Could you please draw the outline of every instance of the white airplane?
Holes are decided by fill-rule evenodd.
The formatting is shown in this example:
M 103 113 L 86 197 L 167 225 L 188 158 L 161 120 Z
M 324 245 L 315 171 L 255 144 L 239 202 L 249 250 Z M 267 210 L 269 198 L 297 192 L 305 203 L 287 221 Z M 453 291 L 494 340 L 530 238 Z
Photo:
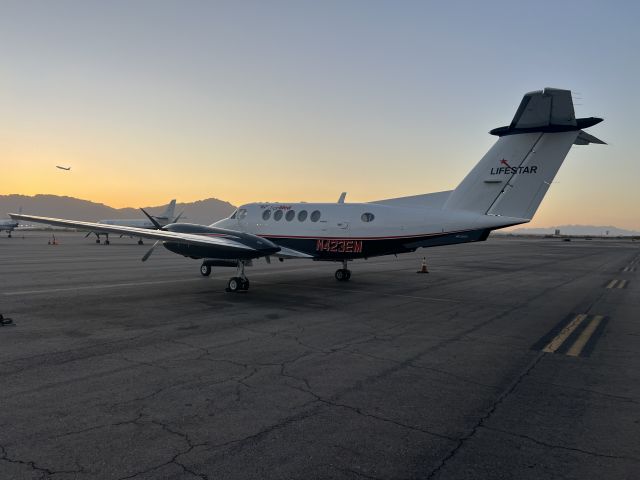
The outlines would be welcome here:
M 58 165 L 56 165 L 56 168 L 61 169 L 59 170 L 70 171 L 71 169 L 71 167 L 66 167 Z
M 379 256 L 412 252 L 419 248 L 482 241 L 494 230 L 528 222 L 532 219 L 571 146 L 603 142 L 582 130 L 603 121 L 593 117 L 576 119 L 570 90 L 548 89 L 526 93 L 510 125 L 494 129 L 490 133 L 500 138 L 454 190 L 361 203 L 344 203 L 344 194 L 338 203 L 252 203 L 241 206 L 232 215 L 209 226 L 190 224 L 156 225 L 156 230 L 101 224 L 17 214 L 11 214 L 11 218 L 91 230 L 133 235 L 157 240 L 155 244 L 143 257 L 144 262 L 158 245 L 183 256 L 202 260 L 201 273 L 209 276 L 212 265 L 237 267 L 237 273 L 228 282 L 227 291 L 248 290 L 249 282 L 245 274 L 245 265 L 260 257 L 300 258 L 343 263 L 335 273 L 336 280 L 350 280 L 349 261 Z
M 99 220 L 98 224 L 118 226 L 134 227 L 142 229 L 156 229 L 158 224 L 162 227 L 171 223 L 176 223 L 183 213 L 174 218 L 176 201 L 174 198 L 167 206 L 164 212 L 156 216 L 152 216 L 153 221 L 144 210 L 142 210 L 148 218 L 146 219 L 141 218 L 137 219 L 107 219 Z M 89 232 L 85 238 L 92 234 L 96 234 L 96 243 L 100 243 L 100 235 L 105 235 L 105 244 L 110 244 L 109 237 L 109 232 L 104 230 L 95 230 Z M 142 237 L 138 235 L 132 235 L 128 233 L 121 233 L 121 237 L 125 235 L 133 237 L 134 236 L 139 236 L 138 244 L 143 245 Z
M 6 231 L 8 234 L 8 238 L 11 238 L 12 236 L 11 232 L 20 224 L 16 221 L 11 219 L 2 219 L 4 220 L 0 220 L 0 231 Z

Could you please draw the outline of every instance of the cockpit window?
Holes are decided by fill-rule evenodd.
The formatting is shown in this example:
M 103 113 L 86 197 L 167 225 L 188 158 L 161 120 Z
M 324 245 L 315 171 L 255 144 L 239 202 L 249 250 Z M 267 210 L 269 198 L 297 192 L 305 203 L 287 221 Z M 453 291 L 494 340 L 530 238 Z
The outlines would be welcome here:
M 238 211 L 238 215 L 237 215 L 239 220 L 240 220 L 244 219 L 247 215 L 247 210 L 245 209 L 239 209 Z
M 229 218 L 230 219 L 235 219 L 237 215 L 238 211 L 239 210 L 235 210 L 231 215 Z

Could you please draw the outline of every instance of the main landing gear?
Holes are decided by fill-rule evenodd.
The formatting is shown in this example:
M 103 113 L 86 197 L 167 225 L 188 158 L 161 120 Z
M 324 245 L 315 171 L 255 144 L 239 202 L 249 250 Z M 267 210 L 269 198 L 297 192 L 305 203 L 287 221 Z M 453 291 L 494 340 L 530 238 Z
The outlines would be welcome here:
M 237 270 L 237 276 L 233 277 L 229 280 L 227 288 L 227 292 L 248 291 L 250 283 L 244 272 L 245 267 L 245 263 L 243 260 L 239 260 Z
M 343 260 L 343 268 L 336 270 L 335 275 L 336 280 L 341 281 L 349 281 L 351 276 L 351 272 L 347 267 L 347 260 Z
M 139 239 L 137 243 L 139 244 L 137 245 L 142 245 L 144 244 L 142 239 Z
M 244 273 L 244 260 L 238 260 L 238 271 L 235 277 L 231 277 L 227 286 L 227 292 L 237 292 L 241 290 L 249 290 L 249 280 Z
M 104 234 L 105 236 L 104 244 L 107 245 L 111 244 L 110 243 L 108 234 Z M 101 244 L 100 235 L 96 233 L 96 244 Z

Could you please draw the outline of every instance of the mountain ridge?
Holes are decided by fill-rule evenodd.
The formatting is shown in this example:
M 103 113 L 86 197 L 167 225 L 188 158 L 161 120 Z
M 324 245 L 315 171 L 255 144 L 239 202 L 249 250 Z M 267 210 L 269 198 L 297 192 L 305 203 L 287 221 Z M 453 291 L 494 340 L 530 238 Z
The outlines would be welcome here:
M 612 237 L 621 236 L 636 236 L 640 235 L 639 231 L 624 229 L 616 227 L 611 225 L 607 226 L 591 225 L 576 225 L 570 224 L 568 225 L 562 225 L 546 227 L 528 228 L 517 228 L 503 233 L 541 235 L 554 234 L 555 230 L 559 230 L 561 235 L 577 235 L 600 236 L 608 236 Z
M 144 218 L 144 214 L 137 208 L 130 207 L 118 208 L 111 207 L 105 204 L 68 196 L 63 196 L 48 194 L 37 194 L 32 196 L 17 194 L 0 195 L 0 218 L 8 217 L 8 212 L 17 213 L 22 207 L 22 212 L 26 214 L 94 222 L 104 219 L 119 219 Z M 180 221 L 190 223 L 209 224 L 226 217 L 234 211 L 236 207 L 228 202 L 212 197 L 192 202 L 176 203 L 175 216 L 184 211 Z M 166 203 L 162 205 L 143 207 L 151 214 L 158 214 L 164 211 L 171 198 L 168 198 Z

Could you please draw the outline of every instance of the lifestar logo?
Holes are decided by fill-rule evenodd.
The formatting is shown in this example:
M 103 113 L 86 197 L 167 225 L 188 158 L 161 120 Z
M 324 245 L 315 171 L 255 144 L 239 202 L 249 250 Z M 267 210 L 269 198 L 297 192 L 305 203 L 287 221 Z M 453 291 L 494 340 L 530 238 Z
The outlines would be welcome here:
M 493 175 L 510 174 L 508 175 L 521 174 L 533 174 L 537 173 L 538 167 L 534 165 L 532 166 L 520 166 L 514 167 L 510 166 L 506 159 L 500 160 L 500 164 L 505 166 L 491 168 L 490 174 Z

